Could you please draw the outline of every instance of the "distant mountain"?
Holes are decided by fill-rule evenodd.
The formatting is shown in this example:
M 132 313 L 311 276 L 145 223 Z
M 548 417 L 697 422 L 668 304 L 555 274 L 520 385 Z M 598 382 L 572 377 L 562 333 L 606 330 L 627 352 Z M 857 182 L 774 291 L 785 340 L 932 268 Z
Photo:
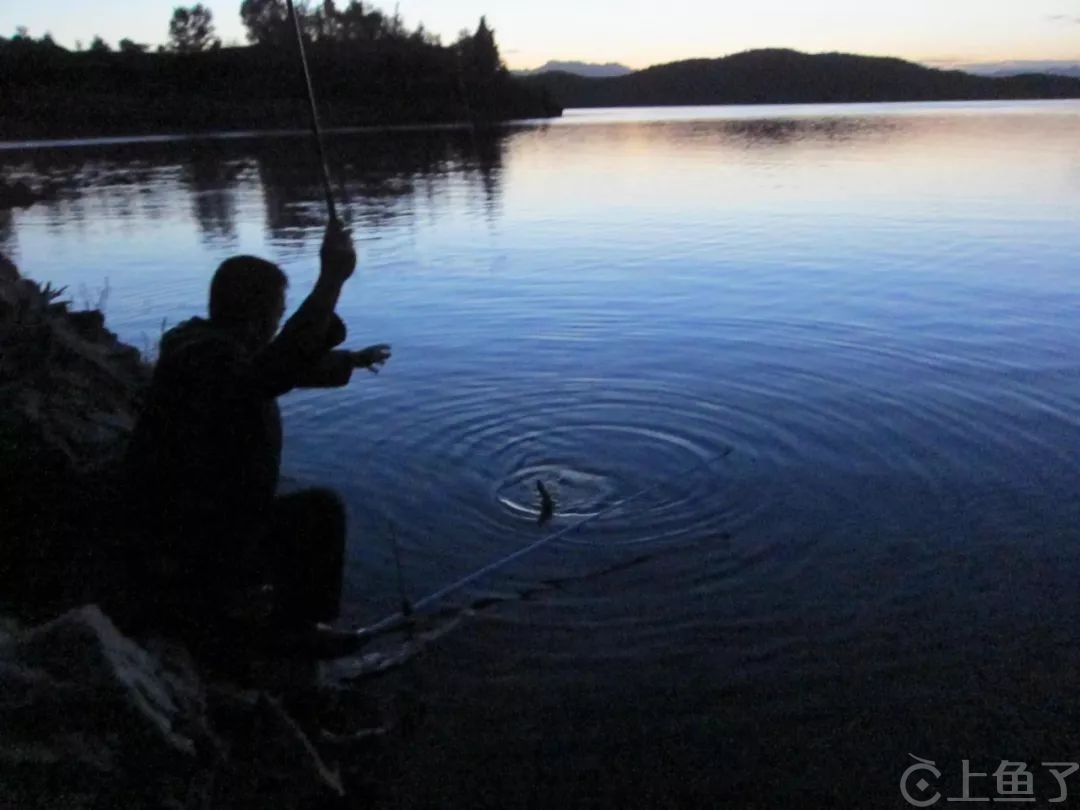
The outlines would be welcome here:
M 517 75 L 534 75 L 551 72 L 563 72 L 583 77 L 600 78 L 623 76 L 634 72 L 632 68 L 616 63 L 609 63 L 599 64 L 576 61 L 558 61 L 552 60 L 538 68 L 530 70 L 516 71 Z
M 1057 61 L 1047 60 L 1019 60 L 1002 62 L 953 65 L 954 68 L 978 75 L 997 76 L 1013 76 L 1033 73 L 1037 73 L 1080 78 L 1080 62 Z
M 744 52 L 718 59 L 696 59 L 655 66 L 623 76 L 604 78 L 583 77 L 566 72 L 547 72 L 521 78 L 523 82 L 547 93 L 552 100 L 566 107 L 664 106 L 672 105 L 755 104 L 1059 98 L 1080 98 L 1080 79 L 1040 74 L 1007 77 L 978 76 L 956 70 L 944 71 L 893 58 L 869 57 L 836 53 L 810 55 L 791 50 L 770 49 Z

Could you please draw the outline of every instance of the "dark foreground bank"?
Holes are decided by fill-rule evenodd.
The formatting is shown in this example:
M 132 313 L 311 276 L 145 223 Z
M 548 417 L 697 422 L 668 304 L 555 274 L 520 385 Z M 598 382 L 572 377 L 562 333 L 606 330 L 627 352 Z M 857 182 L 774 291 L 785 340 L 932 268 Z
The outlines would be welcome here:
M 110 534 L 111 512 L 117 508 L 108 483 L 131 426 L 147 368 L 137 350 L 118 341 L 97 311 L 71 312 L 61 291 L 26 280 L 0 255 L 0 514 L 5 515 L 0 557 L 0 808 L 125 807 L 241 808 L 346 806 L 371 792 L 383 719 L 356 689 L 323 687 L 317 664 L 300 660 L 243 660 L 226 676 L 208 669 L 179 642 L 147 634 L 131 637 L 105 608 L 127 577 L 120 544 Z

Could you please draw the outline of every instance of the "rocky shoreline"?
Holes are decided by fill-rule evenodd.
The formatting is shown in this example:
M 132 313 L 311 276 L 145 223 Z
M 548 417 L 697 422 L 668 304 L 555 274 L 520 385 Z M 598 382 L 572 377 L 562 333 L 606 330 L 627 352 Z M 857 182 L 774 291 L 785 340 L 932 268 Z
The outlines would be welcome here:
M 181 644 L 163 638 L 126 636 L 100 605 L 120 568 L 109 535 L 108 481 L 133 423 L 149 367 L 138 352 L 106 329 L 102 312 L 71 310 L 60 291 L 21 277 L 11 262 L 0 255 L 0 508 L 7 518 L 0 547 L 0 808 L 181 808 L 346 807 L 348 794 L 370 791 L 368 769 L 361 754 L 379 734 L 353 732 L 381 725 L 377 713 L 355 689 L 320 686 L 317 664 L 283 665 L 261 673 L 249 667 L 243 680 L 208 672 Z M 330 723 L 340 734 L 322 731 Z
M 279 697 L 264 691 L 205 679 L 184 647 L 160 639 L 139 644 L 124 636 L 97 606 L 79 607 L 39 626 L 21 629 L 8 620 L 0 639 L 0 783 L 5 786 L 0 808 L 204 808 L 327 807 L 345 798 L 341 769 L 329 765 Z

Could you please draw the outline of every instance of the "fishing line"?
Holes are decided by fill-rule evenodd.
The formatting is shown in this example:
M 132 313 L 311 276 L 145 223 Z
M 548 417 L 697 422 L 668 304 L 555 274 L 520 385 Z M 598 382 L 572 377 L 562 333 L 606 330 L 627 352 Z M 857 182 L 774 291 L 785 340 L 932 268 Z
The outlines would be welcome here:
M 403 617 L 411 616 L 413 612 L 413 606 L 408 598 L 404 580 L 404 576 L 400 553 L 400 548 L 394 523 L 390 522 L 388 528 L 393 552 L 396 571 L 397 582 L 401 604 L 401 608 L 400 612 Z
M 706 467 L 730 454 L 734 448 L 727 447 L 722 450 L 659 481 L 655 482 L 604 508 L 488 564 L 418 600 L 411 604 L 411 613 L 414 615 L 496 571 L 555 541 L 564 537 L 594 521 L 655 491 L 668 483 L 674 478 L 691 472 L 699 467 Z M 374 636 L 396 628 L 410 618 L 404 611 L 398 611 L 367 627 L 356 630 L 358 636 Z
M 323 187 L 330 221 L 337 221 L 336 208 L 331 186 L 322 133 L 309 65 L 304 44 L 303 30 L 294 5 L 293 0 L 287 0 L 287 6 L 295 28 L 299 52 L 305 78 L 310 114 L 310 121 L 315 141 L 320 164 Z
M 364 637 L 378 635 L 406 622 L 416 613 L 519 559 L 660 488 L 676 475 L 682 475 L 700 466 L 706 466 L 729 455 L 733 448 L 729 447 L 672 475 L 650 485 L 602 509 L 486 565 L 415 602 L 410 602 L 406 594 L 398 541 L 392 526 L 390 533 L 396 567 L 401 609 L 370 626 L 356 631 L 357 636 Z M 338 221 L 329 174 L 323 137 L 309 64 L 304 43 L 303 29 L 293 1 L 286 0 L 288 12 L 292 19 L 305 80 L 310 116 L 310 123 L 320 164 L 322 183 L 330 221 Z M 459 53 L 458 58 L 459 83 L 463 102 L 475 143 L 475 122 L 472 116 L 464 86 Z

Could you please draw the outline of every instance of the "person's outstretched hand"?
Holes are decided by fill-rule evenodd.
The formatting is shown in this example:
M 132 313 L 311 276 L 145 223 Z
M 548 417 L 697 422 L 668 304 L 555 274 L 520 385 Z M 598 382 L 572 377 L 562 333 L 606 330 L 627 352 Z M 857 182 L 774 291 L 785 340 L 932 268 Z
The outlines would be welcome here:
M 365 368 L 374 373 L 378 373 L 383 364 L 391 357 L 391 347 L 387 344 L 377 344 L 358 351 L 351 352 L 354 368 Z
M 343 284 L 352 275 L 356 265 L 356 255 L 350 235 L 339 220 L 333 218 L 327 225 L 320 253 L 321 265 L 321 273 L 325 276 Z

